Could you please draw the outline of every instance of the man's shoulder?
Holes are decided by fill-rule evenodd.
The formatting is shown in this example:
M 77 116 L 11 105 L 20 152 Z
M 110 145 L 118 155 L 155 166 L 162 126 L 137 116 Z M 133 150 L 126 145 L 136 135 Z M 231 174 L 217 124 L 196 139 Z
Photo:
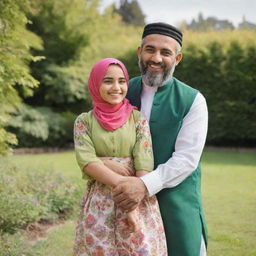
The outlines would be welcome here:
M 174 77 L 173 78 L 173 84 L 181 88 L 187 90 L 189 90 L 197 92 L 199 91 L 186 83 L 181 81 L 178 79 Z

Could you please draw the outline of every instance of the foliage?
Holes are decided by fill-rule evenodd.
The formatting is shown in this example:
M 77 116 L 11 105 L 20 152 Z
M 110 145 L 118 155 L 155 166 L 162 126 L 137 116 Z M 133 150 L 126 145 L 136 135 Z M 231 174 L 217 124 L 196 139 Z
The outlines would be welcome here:
M 242 150 L 231 150 L 225 151 L 220 149 L 210 150 L 205 149 L 202 159 L 202 187 L 203 203 L 208 226 L 209 240 L 208 255 L 215 256 L 254 256 L 256 252 L 255 242 L 256 230 L 255 213 L 256 209 L 255 200 L 256 161 L 255 152 L 242 152 Z M 51 232 L 44 240 L 42 240 L 33 247 L 33 252 L 41 251 L 42 255 L 59 256 L 59 255 L 66 256 L 72 255 L 72 250 L 75 231 L 76 221 L 72 222 L 67 222 Z M 35 155 L 18 155 L 13 156 L 14 161 L 21 165 L 25 165 L 34 162 L 41 166 L 45 165 L 47 161 L 54 161 L 63 174 L 78 178 L 79 170 L 75 168 L 74 152 L 64 152 L 66 153 Z
M 35 11 L 29 14 L 32 21 L 29 27 L 29 29 L 39 35 L 43 39 L 44 49 L 35 52 L 45 56 L 45 60 L 32 65 L 33 75 L 40 81 L 41 85 L 35 92 L 35 96 L 31 99 L 26 101 L 30 104 L 40 106 L 58 106 L 61 108 L 67 104 L 66 109 L 69 103 L 86 99 L 84 73 L 82 69 L 77 63 L 83 50 L 89 44 L 89 37 L 88 32 L 85 28 L 90 19 L 93 14 L 88 17 L 91 6 L 87 8 L 84 0 L 68 0 L 62 1 L 42 0 L 38 0 L 33 3 L 36 5 Z M 87 3 L 88 7 L 91 4 Z
M 30 246 L 26 245 L 25 239 L 22 233 L 17 233 L 12 235 L 8 234 L 0 234 L 0 256 L 20 256 L 24 255 L 29 256 L 35 256 L 44 255 L 34 250 Z
M 256 46 L 248 46 L 244 49 L 236 42 L 232 42 L 227 50 L 224 52 L 222 45 L 212 41 L 205 50 L 199 49 L 195 46 L 190 45 L 184 53 L 184 60 L 178 67 L 175 75 L 180 79 L 185 82 L 200 90 L 206 98 L 208 104 L 209 116 L 209 122 L 208 143 L 219 145 L 236 145 L 253 146 L 256 142 L 256 114 L 254 110 L 256 107 L 256 75 L 255 56 Z
M 14 135 L 5 130 L 5 126 L 7 125 L 10 112 L 14 111 L 14 107 L 20 103 L 20 99 L 18 91 L 26 96 L 32 94 L 32 89 L 38 85 L 38 81 L 31 76 L 28 64 L 32 61 L 40 59 L 31 55 L 30 50 L 31 47 L 39 49 L 41 46 L 41 41 L 35 34 L 25 28 L 29 21 L 25 15 L 25 12 L 29 11 L 30 6 L 28 0 L 21 1 L 17 0 L 2 0 L 0 3 L 0 155 L 8 152 L 10 144 L 15 144 L 17 143 Z
M 119 14 L 122 18 L 123 21 L 128 24 L 138 26 L 144 26 L 145 24 L 145 16 L 142 11 L 140 6 L 137 0 L 133 0 L 129 2 L 128 0 L 120 0 L 120 5 L 118 9 L 115 9 L 115 12 Z
M 4 232 L 11 233 L 15 232 L 19 228 L 25 228 L 30 223 L 42 220 L 53 221 L 59 218 L 66 218 L 71 215 L 76 208 L 80 194 L 78 187 L 70 183 L 59 173 L 53 173 L 50 169 L 46 170 L 42 169 L 39 170 L 32 167 L 23 171 L 22 167 L 18 167 L 7 159 L 1 158 L 0 161 L 0 213 L 0 230 Z
M 41 107 L 33 108 L 28 105 L 22 104 L 12 116 L 9 123 L 9 130 L 16 134 L 19 141 L 19 145 L 23 147 L 36 147 L 43 146 L 62 147 L 72 143 L 73 139 L 73 125 L 76 115 L 69 112 L 65 112 L 61 113 L 53 112 L 50 108 L 46 107 Z
M 72 109 L 74 104 L 86 106 L 89 101 L 86 85 L 91 66 L 101 58 L 113 56 L 117 55 L 122 41 L 127 41 L 126 48 L 133 41 L 130 37 L 135 30 L 131 28 L 124 29 L 124 25 L 120 24 L 120 17 L 112 12 L 111 6 L 102 14 L 98 11 L 99 3 L 97 0 L 64 0 L 45 0 L 37 0 L 37 11 L 31 14 L 30 18 L 33 22 L 29 27 L 32 31 L 38 34 L 42 38 L 44 45 L 44 49 L 35 53 L 46 56 L 45 60 L 32 65 L 33 74 L 40 82 L 41 86 L 36 91 L 34 96 L 24 101 L 29 104 L 35 106 L 46 106 L 53 107 L 59 110 L 64 111 Z

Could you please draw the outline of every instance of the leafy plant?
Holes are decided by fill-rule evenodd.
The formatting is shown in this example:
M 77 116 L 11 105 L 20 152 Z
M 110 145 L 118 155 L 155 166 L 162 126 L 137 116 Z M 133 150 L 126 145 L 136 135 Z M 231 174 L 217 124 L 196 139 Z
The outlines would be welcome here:
M 24 170 L 6 159 L 0 158 L 0 228 L 3 232 L 14 233 L 20 228 L 25 228 L 30 223 L 42 220 L 50 222 L 54 221 L 60 218 L 68 218 L 77 209 L 81 192 L 79 188 L 67 180 L 60 174 L 56 173 L 52 173 L 50 169 L 44 170 L 33 169 L 32 167 Z

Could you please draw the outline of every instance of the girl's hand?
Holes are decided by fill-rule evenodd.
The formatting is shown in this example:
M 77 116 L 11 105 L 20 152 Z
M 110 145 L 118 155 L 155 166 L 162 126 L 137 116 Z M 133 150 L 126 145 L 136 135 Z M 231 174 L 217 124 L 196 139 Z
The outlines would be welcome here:
M 136 211 L 136 209 L 132 211 L 127 213 L 127 218 L 128 226 L 130 227 L 128 227 L 131 233 L 136 232 L 138 232 L 141 228 L 139 223 L 139 219 L 138 215 Z
M 101 157 L 99 158 L 103 161 L 104 165 L 116 173 L 121 175 L 124 176 L 134 176 L 134 172 L 130 165 L 124 163 L 120 163 L 116 161 L 109 159 L 111 158 L 105 157 Z

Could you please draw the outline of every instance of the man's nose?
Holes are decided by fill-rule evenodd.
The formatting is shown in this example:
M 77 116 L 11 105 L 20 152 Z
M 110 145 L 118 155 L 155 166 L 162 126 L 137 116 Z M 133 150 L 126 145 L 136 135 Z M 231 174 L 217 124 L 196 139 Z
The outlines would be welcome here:
M 156 52 L 152 55 L 151 60 L 152 61 L 156 63 L 161 63 L 162 61 L 162 57 L 160 53 L 161 52 Z

